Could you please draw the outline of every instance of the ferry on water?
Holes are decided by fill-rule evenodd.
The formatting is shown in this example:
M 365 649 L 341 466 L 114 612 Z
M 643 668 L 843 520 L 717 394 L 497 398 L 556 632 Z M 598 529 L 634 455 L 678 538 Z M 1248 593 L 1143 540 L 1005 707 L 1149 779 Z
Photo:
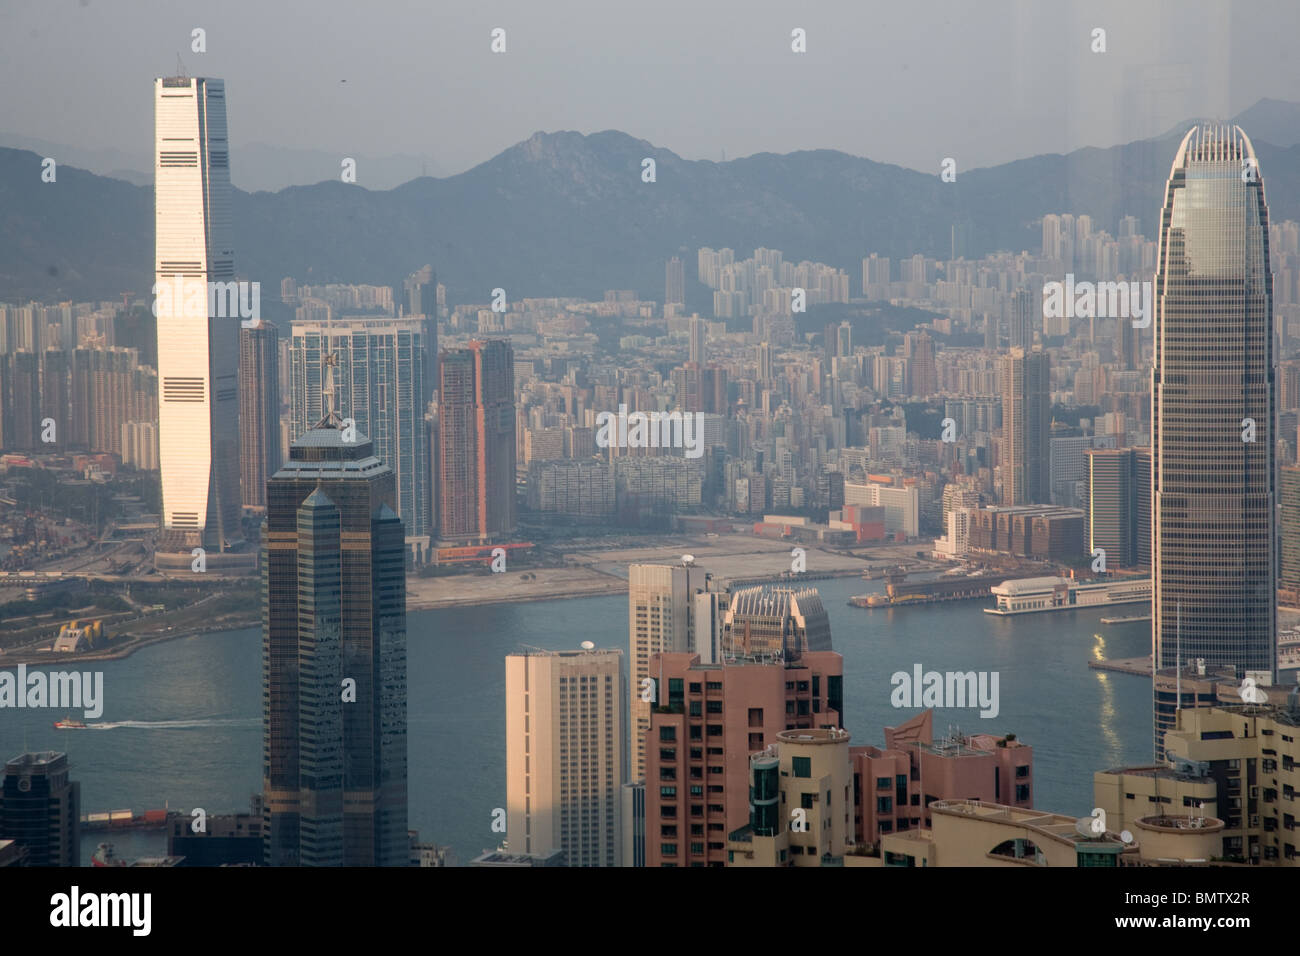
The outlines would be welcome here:
M 1037 577 L 1033 578 L 1005 581 L 989 590 L 997 602 L 995 607 L 984 609 L 985 613 L 1004 616 L 1020 614 L 1128 604 L 1150 603 L 1153 591 L 1152 579 L 1082 582 L 1060 577 Z
M 55 721 L 53 725 L 55 729 L 75 730 L 76 729 L 87 729 L 87 724 L 82 721 L 73 719 L 66 717 L 65 719 Z

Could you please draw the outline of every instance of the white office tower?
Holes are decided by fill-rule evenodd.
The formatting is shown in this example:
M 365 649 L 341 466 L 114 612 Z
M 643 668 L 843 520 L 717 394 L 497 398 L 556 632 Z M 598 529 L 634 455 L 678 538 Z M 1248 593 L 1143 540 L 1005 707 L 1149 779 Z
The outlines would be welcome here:
M 237 381 L 239 314 L 222 306 L 223 317 L 214 317 L 209 283 L 221 283 L 222 293 L 235 278 L 234 267 L 226 109 L 223 81 L 196 77 L 155 78 L 155 128 L 156 302 L 159 382 L 159 452 L 164 532 L 158 544 L 159 551 L 185 551 L 201 546 L 209 552 L 222 552 L 241 542 Z

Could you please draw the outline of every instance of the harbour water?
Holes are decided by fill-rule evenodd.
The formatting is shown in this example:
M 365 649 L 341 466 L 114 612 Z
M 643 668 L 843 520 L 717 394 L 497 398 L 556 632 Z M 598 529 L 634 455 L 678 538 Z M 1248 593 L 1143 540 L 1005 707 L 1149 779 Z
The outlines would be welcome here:
M 881 590 L 883 583 L 844 578 L 814 582 L 830 615 L 834 648 L 844 656 L 845 722 L 855 744 L 883 744 L 882 729 L 918 712 L 891 705 L 891 674 L 911 671 L 998 671 L 1000 698 L 997 718 L 981 718 L 977 709 L 936 711 L 935 732 L 1013 733 L 1034 748 L 1035 807 L 1082 816 L 1092 810 L 1092 772 L 1102 768 L 1151 761 L 1151 693 L 1149 680 L 1087 668 L 1091 658 L 1132 658 L 1150 652 L 1150 623 L 1101 625 L 1106 608 L 1001 618 L 984 614 L 981 600 L 871 611 L 847 606 L 849 596 Z M 7 759 L 24 750 L 60 750 L 69 754 L 73 778 L 81 783 L 83 812 L 203 807 L 210 814 L 247 809 L 249 796 L 261 787 L 261 674 L 259 629 L 179 638 L 142 649 L 125 659 L 83 665 L 104 671 L 104 730 L 59 731 L 51 725 L 66 714 L 25 708 L 0 710 L 0 757 Z M 451 845 L 462 864 L 502 839 L 491 830 L 492 810 L 505 805 L 504 656 L 524 644 L 547 649 L 575 648 L 586 639 L 601 647 L 627 648 L 626 595 L 413 612 L 408 617 L 409 824 L 425 840 Z M 164 835 L 140 831 L 130 834 L 84 833 L 81 853 L 86 863 L 98 842 L 112 840 L 121 856 L 165 854 Z

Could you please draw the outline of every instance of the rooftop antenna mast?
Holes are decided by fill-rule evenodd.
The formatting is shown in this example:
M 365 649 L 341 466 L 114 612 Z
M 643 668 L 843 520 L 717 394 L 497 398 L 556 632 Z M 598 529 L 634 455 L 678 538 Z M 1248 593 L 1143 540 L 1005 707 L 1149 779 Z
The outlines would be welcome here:
M 327 307 L 326 340 L 323 349 L 321 362 L 322 368 L 322 386 L 321 390 L 323 418 L 316 424 L 316 428 L 327 427 L 342 428 L 342 420 L 334 406 L 335 391 L 334 370 L 338 364 L 338 352 L 333 348 L 332 321 L 332 307 Z
M 176 76 L 180 78 L 187 78 L 188 76 L 180 56 L 179 51 L 177 54 L 177 59 Z

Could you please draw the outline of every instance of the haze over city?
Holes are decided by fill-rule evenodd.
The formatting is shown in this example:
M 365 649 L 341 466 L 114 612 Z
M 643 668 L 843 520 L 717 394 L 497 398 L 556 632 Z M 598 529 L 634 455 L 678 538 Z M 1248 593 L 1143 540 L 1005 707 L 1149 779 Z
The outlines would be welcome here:
M 412 868 L 868 868 L 890 907 L 914 894 L 893 869 L 937 869 L 929 892 L 957 889 L 977 908 L 1007 889 L 969 868 L 1059 869 L 1015 896 L 1031 928 L 1063 893 L 1094 899 L 1079 925 L 1114 929 L 1288 926 L 1273 870 L 1298 865 L 1300 681 L 1300 77 L 1294 51 L 1300 12 L 1287 3 L 855 4 L 411 4 L 79 3 L 0 10 L 0 220 L 0 869 L 45 867 L 18 919 L 180 938 L 182 901 L 215 867 L 235 867 L 207 892 L 224 910 L 242 894 L 283 894 L 287 908 L 337 887 L 336 868 L 385 869 L 357 893 L 428 894 L 391 871 Z M 285 866 L 305 875 L 288 889 L 257 881 Z M 178 869 L 127 884 L 118 868 Z

